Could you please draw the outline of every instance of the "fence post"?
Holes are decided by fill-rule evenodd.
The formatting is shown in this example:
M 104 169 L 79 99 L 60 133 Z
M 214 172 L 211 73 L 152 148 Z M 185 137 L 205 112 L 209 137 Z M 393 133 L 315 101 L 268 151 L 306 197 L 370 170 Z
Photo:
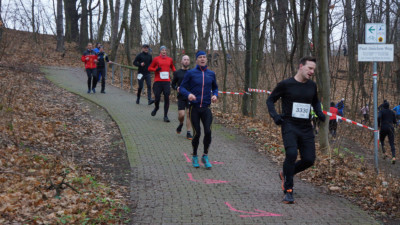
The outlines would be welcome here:
M 121 79 L 120 77 L 121 83 L 121 89 L 123 86 L 123 69 L 124 68 L 120 67 L 120 71 Z
M 112 66 L 112 85 L 114 80 L 114 75 L 115 71 L 114 64 Z
M 133 70 L 130 70 L 130 91 L 133 91 L 133 82 L 132 84 L 133 80 Z

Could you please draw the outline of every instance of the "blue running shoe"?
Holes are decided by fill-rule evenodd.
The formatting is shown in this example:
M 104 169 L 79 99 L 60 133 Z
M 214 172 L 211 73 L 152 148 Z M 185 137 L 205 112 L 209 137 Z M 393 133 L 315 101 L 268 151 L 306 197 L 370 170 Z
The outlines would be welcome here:
M 192 163 L 193 167 L 197 168 L 201 167 L 200 166 L 198 162 L 198 156 L 193 156 L 192 159 Z
M 210 163 L 207 155 L 203 155 L 202 157 L 202 161 L 204 164 L 206 169 L 211 169 L 212 166 L 211 163 Z
M 86 92 L 89 94 L 90 93 L 90 89 Z
M 96 93 L 96 91 L 94 87 L 92 90 L 93 93 Z

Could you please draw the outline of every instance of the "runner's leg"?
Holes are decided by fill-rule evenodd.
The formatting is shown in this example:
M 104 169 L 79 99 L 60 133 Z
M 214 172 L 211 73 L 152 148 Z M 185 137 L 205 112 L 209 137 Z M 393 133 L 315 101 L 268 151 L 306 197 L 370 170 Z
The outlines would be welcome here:
M 144 75 L 147 87 L 147 93 L 149 102 L 150 101 L 152 100 L 151 97 L 152 97 L 151 92 L 151 75 L 149 74 L 145 75 Z
M 295 167 L 295 174 L 305 170 L 313 165 L 315 161 L 316 156 L 315 153 L 315 144 L 314 135 L 311 127 L 307 128 L 303 128 L 300 136 L 299 137 L 299 144 L 300 160 L 296 162 Z
M 164 117 L 167 117 L 168 116 L 169 104 L 170 88 L 170 82 L 165 82 L 163 86 L 164 102 Z
M 211 133 L 212 119 L 213 121 L 212 113 L 210 109 L 211 108 L 204 108 L 203 111 L 200 116 L 201 121 L 203 125 L 204 131 L 203 146 L 204 144 L 204 155 L 207 155 L 208 153 L 209 147 L 211 143 L 212 138 Z
M 394 138 L 394 130 L 395 129 L 391 128 L 388 134 L 389 142 L 389 143 L 391 147 L 392 157 L 395 157 L 395 153 Z
M 189 116 L 193 129 L 194 138 L 192 139 L 193 155 L 196 156 L 197 156 L 197 152 L 201 133 L 200 126 L 200 116 L 198 110 L 200 108 L 196 108 L 193 106 L 191 106 L 189 110 Z
M 283 166 L 283 171 L 285 180 L 284 185 L 285 190 L 292 189 L 293 189 L 293 179 L 295 172 L 295 165 L 298 153 L 297 140 L 297 131 L 296 133 L 297 128 L 291 124 L 287 122 L 282 124 L 282 137 L 284 142 L 285 150 L 285 156 L 286 154 L 285 160 Z
M 155 97 L 155 110 L 157 111 L 159 108 L 160 99 L 161 97 L 162 87 L 160 83 L 161 82 L 155 82 L 153 85 L 153 90 Z

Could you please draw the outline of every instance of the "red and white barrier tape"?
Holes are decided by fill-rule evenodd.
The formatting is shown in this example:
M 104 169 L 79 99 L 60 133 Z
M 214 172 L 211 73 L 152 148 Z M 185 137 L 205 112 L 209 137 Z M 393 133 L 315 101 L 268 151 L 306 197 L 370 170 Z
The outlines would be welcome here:
M 241 95 L 247 94 L 252 95 L 250 93 L 246 92 L 245 93 L 239 92 L 230 92 L 218 91 L 218 93 L 226 94 Z
M 376 131 L 372 128 L 367 126 L 356 122 L 346 118 L 342 117 L 338 115 L 333 115 L 332 113 L 325 111 L 323 111 L 324 114 L 330 116 L 336 116 L 336 118 L 358 126 L 361 127 L 368 129 L 372 131 Z M 251 92 L 255 92 L 271 94 L 271 92 L 266 90 L 257 89 L 253 89 L 249 88 L 248 91 Z

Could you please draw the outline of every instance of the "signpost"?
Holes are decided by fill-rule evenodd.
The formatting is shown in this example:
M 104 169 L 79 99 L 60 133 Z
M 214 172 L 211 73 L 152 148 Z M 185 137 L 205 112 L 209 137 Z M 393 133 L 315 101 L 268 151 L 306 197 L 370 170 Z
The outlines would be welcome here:
M 373 85 L 374 117 L 374 148 L 375 168 L 377 173 L 379 173 L 378 160 L 378 143 L 379 133 L 378 126 L 377 97 L 377 62 L 393 62 L 394 52 L 394 48 L 393 44 L 386 44 L 386 24 L 380 23 L 366 23 L 365 30 L 365 44 L 358 44 L 358 62 L 373 62 Z

